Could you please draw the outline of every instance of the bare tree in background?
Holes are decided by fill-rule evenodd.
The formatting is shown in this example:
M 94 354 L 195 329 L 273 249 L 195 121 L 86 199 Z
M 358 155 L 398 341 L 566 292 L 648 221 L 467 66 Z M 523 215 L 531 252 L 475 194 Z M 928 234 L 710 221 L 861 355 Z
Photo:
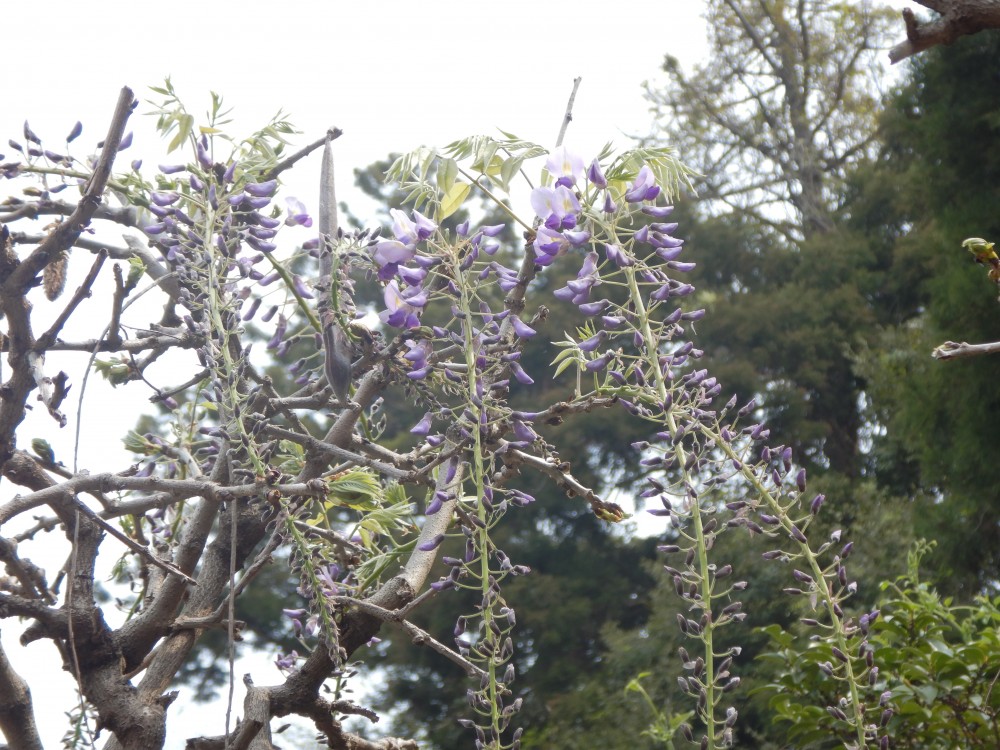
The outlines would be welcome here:
M 686 75 L 676 59 L 668 56 L 664 68 L 668 78 L 663 86 L 650 84 L 647 90 L 662 129 L 661 139 L 674 145 L 700 176 L 695 182 L 701 201 L 744 214 L 794 240 L 832 229 L 832 201 L 847 170 L 870 153 L 874 135 L 874 117 L 880 102 L 880 92 L 875 88 L 877 57 L 889 25 L 889 13 L 872 9 L 869 3 L 832 3 L 808 0 L 793 3 L 740 0 L 711 0 L 706 11 L 712 53 L 708 60 Z

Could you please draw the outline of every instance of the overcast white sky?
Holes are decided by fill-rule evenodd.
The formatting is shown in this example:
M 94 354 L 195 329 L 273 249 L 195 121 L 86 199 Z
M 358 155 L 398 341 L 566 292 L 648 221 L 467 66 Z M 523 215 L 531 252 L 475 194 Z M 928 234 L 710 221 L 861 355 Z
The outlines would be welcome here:
M 498 4 L 457 0 L 326 2 L 244 0 L 240 2 L 176 0 L 162 3 L 51 1 L 40 3 L 4 3 L 3 103 L 0 112 L 0 153 L 8 152 L 7 138 L 20 140 L 24 120 L 57 151 L 76 120 L 84 122 L 83 146 L 92 147 L 105 133 L 120 87 L 129 84 L 143 102 L 168 74 L 190 111 L 198 115 L 209 106 L 209 91 L 220 92 L 234 111 L 233 135 L 247 134 L 282 109 L 302 132 L 299 145 L 318 138 L 332 124 L 345 131 L 336 145 L 338 197 L 351 203 L 352 171 L 390 153 L 503 129 L 546 146 L 553 145 L 575 76 L 583 76 L 566 142 L 588 159 L 609 139 L 626 148 L 630 136 L 649 133 L 651 122 L 641 83 L 656 76 L 665 53 L 690 64 L 706 53 L 702 3 L 689 0 L 641 0 L 612 3 L 575 0 L 507 0 Z M 50 684 L 33 683 L 45 747 L 56 747 L 66 727 L 60 714 L 70 708 L 74 694 L 47 641 L 22 649 L 15 645 L 22 628 L 8 621 L 3 624 L 4 643 L 16 668 L 32 677 L 49 674 Z M 148 393 L 106 392 L 106 406 L 90 413 L 82 465 L 92 471 L 122 470 L 121 457 L 109 451 L 133 425 Z M 224 707 L 194 711 L 182 699 L 169 710 L 185 715 L 184 725 L 171 734 L 169 747 L 181 747 L 187 735 L 221 733 Z M 123 156 L 143 159 L 151 175 L 163 149 L 144 102 L 130 122 L 135 144 Z M 297 166 L 292 183 L 309 206 L 318 177 L 318 157 Z M 252 668 L 258 685 L 276 681 L 277 674 L 259 662 L 238 668 L 237 675 Z M 104 326 L 108 307 L 99 288 L 90 309 Z M 70 381 L 78 384 L 84 360 L 77 356 Z M 37 436 L 52 431 L 47 423 L 39 421 Z

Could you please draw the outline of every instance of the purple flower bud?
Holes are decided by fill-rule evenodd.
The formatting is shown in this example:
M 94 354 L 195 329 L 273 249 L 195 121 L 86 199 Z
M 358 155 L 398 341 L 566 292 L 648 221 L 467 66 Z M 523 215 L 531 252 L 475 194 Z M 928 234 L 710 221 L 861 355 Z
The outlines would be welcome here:
M 41 141 L 39 138 L 30 128 L 27 120 L 25 120 L 23 128 L 23 132 L 24 138 L 28 141 L 36 144 L 41 146 Z
M 67 144 L 71 142 L 81 135 L 83 128 L 81 121 L 77 121 L 69 134 L 66 139 Z
M 277 248 L 277 244 L 259 240 L 251 235 L 248 234 L 244 239 L 254 249 L 265 253 L 269 253 Z
M 514 419 L 512 422 L 514 436 L 519 441 L 531 444 L 538 439 L 538 435 L 529 427 L 525 423 L 518 419 Z
M 173 174 L 184 171 L 186 169 L 186 165 L 167 165 L 160 164 L 158 167 L 159 171 L 165 174 Z
M 692 262 L 668 261 L 667 266 L 671 269 L 683 273 L 692 271 L 696 267 L 696 263 Z
M 207 149 L 203 142 L 203 138 L 196 143 L 196 153 L 198 161 L 204 169 L 208 170 L 212 168 L 212 160 L 207 151 Z
M 136 159 L 131 162 L 130 166 L 133 171 L 139 171 L 143 163 L 141 159 Z
M 588 316 L 593 316 L 598 314 L 610 303 L 606 298 L 595 302 L 585 303 L 578 305 L 580 312 Z
M 189 177 L 189 185 L 193 191 L 200 192 L 204 189 L 205 185 L 203 181 L 194 174 L 192 173 Z
M 603 172 L 597 159 L 595 158 L 587 170 L 587 178 L 594 186 L 600 189 L 604 189 L 608 187 L 608 182 Z
M 517 380 L 524 385 L 530 385 L 534 383 L 534 380 L 523 369 L 516 361 L 510 361 L 510 367 L 512 372 Z
M 444 534 L 438 534 L 431 540 L 418 546 L 417 548 L 422 551 L 431 551 L 437 548 L 443 542 L 445 537 Z
M 414 427 L 410 429 L 410 434 L 425 436 L 429 434 L 432 427 L 432 412 L 427 412 L 419 422 Z
M 810 505 L 810 511 L 812 515 L 817 515 L 822 505 L 825 500 L 825 495 L 819 493 L 812 501 Z
M 278 180 L 269 180 L 266 182 L 249 182 L 242 188 L 249 194 L 257 198 L 263 198 L 272 195 L 278 184 Z
M 674 206 L 643 206 L 641 211 L 646 214 L 658 218 L 662 218 L 668 216 L 674 210 Z
M 530 338 L 538 333 L 532 328 L 526 324 L 516 315 L 510 315 L 510 321 L 515 332 L 519 338 Z
M 308 288 L 303 281 L 297 274 L 293 274 L 293 285 L 297 293 L 304 299 L 313 299 L 314 295 Z M 270 243 L 261 243 L 265 245 Z
M 613 353 L 609 351 L 597 358 L 586 362 L 585 367 L 589 372 L 596 372 L 605 368 L 608 364 L 612 357 Z
M 155 205 L 162 207 L 170 206 L 178 200 L 180 196 L 174 192 L 152 192 L 150 198 Z
M 588 353 L 596 350 L 603 339 L 608 335 L 603 330 L 597 332 L 595 335 L 579 343 L 580 350 Z
M 800 492 L 805 490 L 806 482 L 806 469 L 802 468 L 797 472 L 795 481 L 797 487 Z
M 124 150 L 130 147 L 132 143 L 133 139 L 133 132 L 128 132 L 121 140 L 118 149 L 119 152 Z
M 480 230 L 485 236 L 492 237 L 496 237 L 502 232 L 506 225 L 504 224 L 500 224 L 496 225 L 492 225 L 481 227 Z

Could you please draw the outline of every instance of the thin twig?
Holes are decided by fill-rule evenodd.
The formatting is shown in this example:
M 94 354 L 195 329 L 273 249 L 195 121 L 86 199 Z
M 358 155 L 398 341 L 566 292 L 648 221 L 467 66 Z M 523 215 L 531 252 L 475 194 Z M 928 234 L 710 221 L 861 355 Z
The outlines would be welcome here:
M 575 102 L 575 98 L 582 79 L 583 78 L 578 76 L 573 81 L 573 87 L 568 101 L 567 106 L 559 132 L 556 141 L 556 147 L 561 146 L 569 125 L 573 118 L 573 107 Z
M 343 134 L 342 130 L 336 127 L 331 127 L 323 137 L 309 144 L 293 154 L 266 172 L 260 181 L 266 181 L 274 178 L 291 167 L 297 162 L 328 142 L 337 139 Z
M 380 620 L 397 624 L 419 645 L 426 645 L 436 652 L 462 667 L 469 677 L 484 678 L 486 672 L 453 650 L 438 641 L 425 631 L 402 617 L 399 611 L 390 611 L 364 600 L 360 600 L 345 596 L 332 597 L 334 602 L 349 608 L 355 608 Z
M 60 331 L 80 303 L 91 296 L 91 289 L 103 264 L 108 256 L 107 249 L 101 248 L 90 270 L 82 283 L 59 316 L 49 329 L 37 339 L 35 346 L 36 351 L 45 351 L 54 343 Z

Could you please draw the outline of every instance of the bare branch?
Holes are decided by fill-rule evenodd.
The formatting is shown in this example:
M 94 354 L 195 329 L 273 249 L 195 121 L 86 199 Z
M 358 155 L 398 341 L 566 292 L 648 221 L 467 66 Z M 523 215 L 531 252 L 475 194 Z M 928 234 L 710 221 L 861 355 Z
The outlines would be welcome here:
M 942 360 L 948 360 L 987 354 L 991 354 L 1000 352 L 1000 342 L 995 342 L 980 344 L 969 344 L 964 342 L 958 343 L 950 341 L 946 341 L 934 349 L 932 355 L 935 359 Z
M 910 8 L 903 9 L 902 13 L 906 31 L 906 40 L 893 47 L 889 52 L 890 61 L 894 64 L 937 45 L 948 45 L 962 36 L 974 34 L 983 30 L 1000 28 L 1000 4 L 994 0 L 954 0 L 947 2 L 924 0 L 916 0 L 921 4 L 939 13 L 938 17 L 926 22 L 919 22 Z

